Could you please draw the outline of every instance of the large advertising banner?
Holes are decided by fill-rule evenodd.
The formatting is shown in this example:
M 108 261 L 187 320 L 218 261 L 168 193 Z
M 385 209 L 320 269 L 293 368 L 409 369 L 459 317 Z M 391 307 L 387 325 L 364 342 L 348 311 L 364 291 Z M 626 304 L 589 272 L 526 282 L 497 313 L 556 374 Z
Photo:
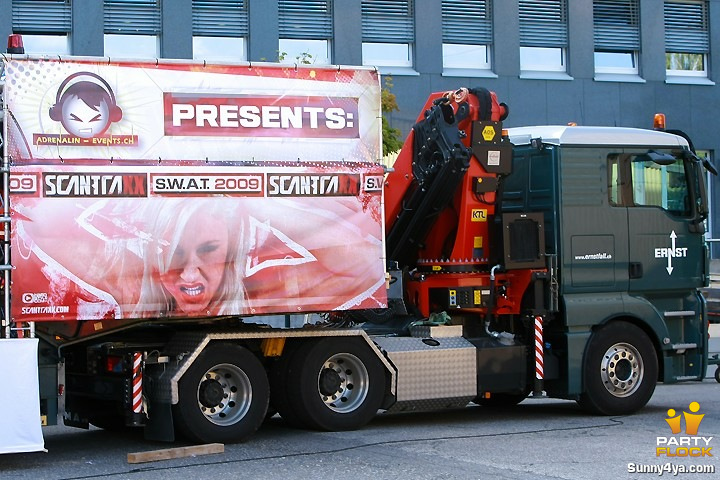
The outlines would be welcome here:
M 178 161 L 239 162 L 275 161 L 375 161 L 381 157 L 381 122 L 379 77 L 373 69 L 333 67 L 301 68 L 272 65 L 208 65 L 192 63 L 107 63 L 76 60 L 10 60 L 5 61 L 6 103 L 12 115 L 8 128 L 15 151 L 11 151 L 16 161 L 75 159 Z
M 11 162 L 10 190 L 12 265 L 12 314 L 16 321 L 85 320 L 294 313 L 386 307 L 382 209 L 383 169 L 374 162 L 379 152 L 378 80 L 373 71 L 307 70 L 194 65 L 88 64 L 67 62 L 11 60 L 6 66 L 6 152 Z

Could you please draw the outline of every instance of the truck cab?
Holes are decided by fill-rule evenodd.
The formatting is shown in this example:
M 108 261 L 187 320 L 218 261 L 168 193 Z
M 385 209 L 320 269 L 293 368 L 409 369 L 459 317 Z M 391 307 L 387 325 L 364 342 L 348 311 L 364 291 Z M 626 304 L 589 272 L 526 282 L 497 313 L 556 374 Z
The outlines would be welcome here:
M 568 372 L 566 385 L 548 381 L 548 389 L 558 388 L 572 396 L 587 391 L 588 377 L 582 371 L 592 336 L 616 321 L 639 328 L 648 337 L 658 355 L 658 367 L 628 363 L 625 377 L 617 370 L 615 379 L 603 373 L 603 386 L 618 399 L 633 393 L 640 375 L 657 375 L 659 381 L 670 382 L 701 378 L 706 367 L 704 354 L 707 332 L 704 300 L 698 289 L 708 285 L 708 251 L 704 239 L 707 204 L 703 162 L 694 154 L 685 138 L 664 131 L 609 127 L 558 126 L 509 129 L 513 145 L 513 173 L 505 178 L 501 200 L 503 212 L 542 211 L 544 217 L 546 254 L 556 259 L 557 283 L 551 302 L 562 320 L 549 326 L 549 342 L 564 352 L 561 368 Z M 623 341 L 613 348 L 628 356 L 634 351 Z

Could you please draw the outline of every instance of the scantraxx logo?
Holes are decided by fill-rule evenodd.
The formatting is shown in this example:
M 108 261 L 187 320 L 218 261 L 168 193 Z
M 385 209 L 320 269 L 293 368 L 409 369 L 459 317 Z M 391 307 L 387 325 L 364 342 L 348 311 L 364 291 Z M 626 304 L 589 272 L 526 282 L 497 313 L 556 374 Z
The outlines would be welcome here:
M 267 194 L 269 197 L 284 196 L 357 196 L 360 190 L 360 179 L 359 175 L 351 174 L 315 175 L 310 174 L 289 174 L 285 175 L 269 174 L 267 184 Z
M 53 173 L 47 172 L 43 174 L 44 197 L 147 197 L 147 178 L 145 174 L 89 174 L 67 173 Z
M 709 436 L 707 437 L 698 435 L 699 426 L 705 414 L 699 414 L 700 406 L 698 402 L 691 402 L 689 406 L 690 413 L 683 411 L 682 416 L 673 409 L 668 409 L 666 420 L 674 436 L 658 436 L 656 442 L 656 457 L 712 457 L 712 447 L 710 447 L 710 443 L 713 437 Z M 685 425 L 684 435 L 677 435 L 682 433 L 682 423 L 683 418 Z

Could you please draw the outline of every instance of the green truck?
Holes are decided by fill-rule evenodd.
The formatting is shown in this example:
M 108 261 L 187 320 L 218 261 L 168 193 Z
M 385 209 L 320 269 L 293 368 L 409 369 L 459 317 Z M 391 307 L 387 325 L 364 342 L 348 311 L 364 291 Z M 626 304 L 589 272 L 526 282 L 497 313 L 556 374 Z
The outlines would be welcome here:
M 648 403 L 657 382 L 701 381 L 707 368 L 708 320 L 701 289 L 709 283 L 708 252 L 704 237 L 708 206 L 705 174 L 714 167 L 697 155 L 682 132 L 610 127 L 552 126 L 502 129 L 508 109 L 491 91 L 478 88 L 431 94 L 392 168 L 381 165 L 380 78 L 374 68 L 125 60 L 25 57 L 16 38 L 15 51 L 3 56 L 2 291 L 0 342 L 0 403 L 15 406 L 0 412 L 0 452 L 42 451 L 41 423 L 116 429 L 140 427 L 149 439 L 173 441 L 177 433 L 199 442 L 237 442 L 250 436 L 275 412 L 292 425 L 326 431 L 359 428 L 381 411 L 386 413 L 521 403 L 529 394 L 576 400 L 589 411 L 610 415 L 630 414 Z

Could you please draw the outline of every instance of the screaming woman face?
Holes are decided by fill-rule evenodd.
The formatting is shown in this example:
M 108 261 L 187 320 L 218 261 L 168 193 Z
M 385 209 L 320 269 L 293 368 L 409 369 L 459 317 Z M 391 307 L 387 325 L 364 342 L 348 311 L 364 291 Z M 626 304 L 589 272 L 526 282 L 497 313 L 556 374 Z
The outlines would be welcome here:
M 160 275 L 160 282 L 165 290 L 174 298 L 177 312 L 201 314 L 206 310 L 216 295 L 222 282 L 227 260 L 229 244 L 228 229 L 222 220 L 196 212 L 188 221 L 182 236 L 178 241 L 170 260 L 169 269 Z

